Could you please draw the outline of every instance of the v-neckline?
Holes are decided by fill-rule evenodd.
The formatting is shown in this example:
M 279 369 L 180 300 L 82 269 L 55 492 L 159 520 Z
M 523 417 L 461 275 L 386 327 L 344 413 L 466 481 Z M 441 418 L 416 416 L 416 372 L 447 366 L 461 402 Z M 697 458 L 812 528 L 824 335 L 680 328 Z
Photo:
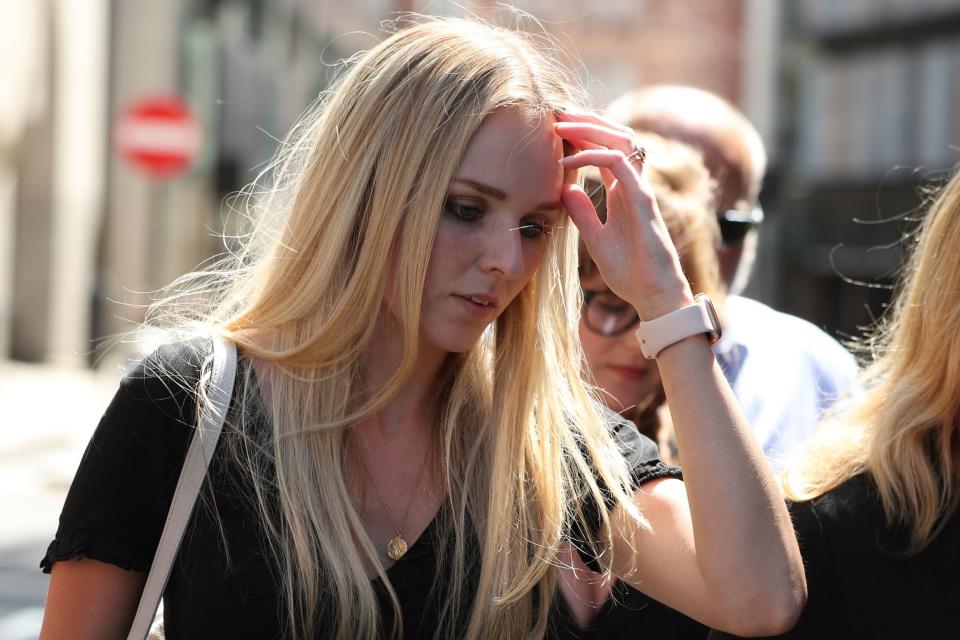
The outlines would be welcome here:
M 445 507 L 444 503 L 441 504 L 437 511 L 417 538 L 410 544 L 406 553 L 399 559 L 384 569 L 384 573 L 391 579 L 400 571 L 399 567 L 408 565 L 411 561 L 416 560 L 428 555 L 427 547 L 435 543 L 435 532 L 438 525 L 438 521 Z M 381 581 L 380 576 L 375 576 L 369 580 L 373 584 Z
M 426 526 L 415 540 L 409 544 L 407 552 L 398 560 L 384 569 L 383 573 L 391 578 L 399 571 L 396 567 L 408 565 L 410 560 L 426 554 L 424 547 L 428 544 L 428 538 L 434 538 L 438 520 L 445 507 L 445 501 L 441 501 L 441 504 Z M 255 393 L 260 405 L 266 409 L 266 404 L 264 400 L 261 377 L 252 359 L 242 356 L 246 361 L 246 365 L 250 367 L 255 388 Z M 376 575 L 370 579 L 371 584 L 381 582 L 380 576 Z M 239 366 L 237 376 L 241 375 Z

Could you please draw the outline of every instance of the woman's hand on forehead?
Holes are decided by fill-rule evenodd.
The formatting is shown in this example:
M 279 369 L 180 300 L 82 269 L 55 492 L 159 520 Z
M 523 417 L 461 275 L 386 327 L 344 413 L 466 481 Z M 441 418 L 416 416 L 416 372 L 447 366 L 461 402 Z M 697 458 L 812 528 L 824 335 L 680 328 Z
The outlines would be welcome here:
M 633 305 L 644 319 L 651 319 L 692 303 L 693 297 L 680 266 L 679 258 L 660 214 L 650 184 L 642 177 L 642 162 L 630 157 L 638 148 L 631 130 L 590 113 L 567 112 L 559 114 L 554 127 L 557 134 L 580 150 L 560 161 L 569 170 L 590 166 L 598 166 L 606 192 L 607 218 L 602 222 L 590 198 L 578 184 L 564 184 L 561 198 L 571 218 L 579 229 L 588 250 L 605 281 L 613 292 Z

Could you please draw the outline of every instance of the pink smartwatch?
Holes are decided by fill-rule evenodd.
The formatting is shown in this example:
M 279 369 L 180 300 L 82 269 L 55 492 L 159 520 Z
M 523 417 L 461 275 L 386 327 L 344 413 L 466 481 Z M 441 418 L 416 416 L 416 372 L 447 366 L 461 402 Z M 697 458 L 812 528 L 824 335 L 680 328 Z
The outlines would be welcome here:
M 711 346 L 721 338 L 722 328 L 712 301 L 705 293 L 695 295 L 695 303 L 651 320 L 640 322 L 635 334 L 645 358 L 654 360 L 663 349 L 690 336 L 702 333 L 706 335 Z

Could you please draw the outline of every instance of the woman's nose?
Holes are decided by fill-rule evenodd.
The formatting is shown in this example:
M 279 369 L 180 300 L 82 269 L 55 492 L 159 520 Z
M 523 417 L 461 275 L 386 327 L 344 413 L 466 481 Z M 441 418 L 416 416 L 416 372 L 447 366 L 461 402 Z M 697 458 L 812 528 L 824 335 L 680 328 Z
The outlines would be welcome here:
M 523 274 L 525 267 L 525 262 L 522 243 L 523 239 L 519 231 L 515 229 L 505 229 L 500 232 L 488 234 L 483 243 L 482 254 L 480 260 L 481 268 L 486 272 L 498 273 L 502 277 L 509 280 L 516 278 Z

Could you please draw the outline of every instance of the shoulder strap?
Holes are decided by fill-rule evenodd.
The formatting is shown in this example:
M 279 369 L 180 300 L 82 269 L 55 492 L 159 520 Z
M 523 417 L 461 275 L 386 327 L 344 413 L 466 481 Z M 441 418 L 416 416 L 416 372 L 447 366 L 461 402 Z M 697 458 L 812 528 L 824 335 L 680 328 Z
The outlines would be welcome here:
M 232 395 L 236 372 L 237 356 L 235 343 L 214 335 L 213 346 L 212 373 L 208 388 L 209 404 L 201 417 L 197 432 L 192 439 L 175 491 L 161 536 L 127 640 L 143 640 L 147 635 L 171 571 L 172 566 L 220 435 Z

